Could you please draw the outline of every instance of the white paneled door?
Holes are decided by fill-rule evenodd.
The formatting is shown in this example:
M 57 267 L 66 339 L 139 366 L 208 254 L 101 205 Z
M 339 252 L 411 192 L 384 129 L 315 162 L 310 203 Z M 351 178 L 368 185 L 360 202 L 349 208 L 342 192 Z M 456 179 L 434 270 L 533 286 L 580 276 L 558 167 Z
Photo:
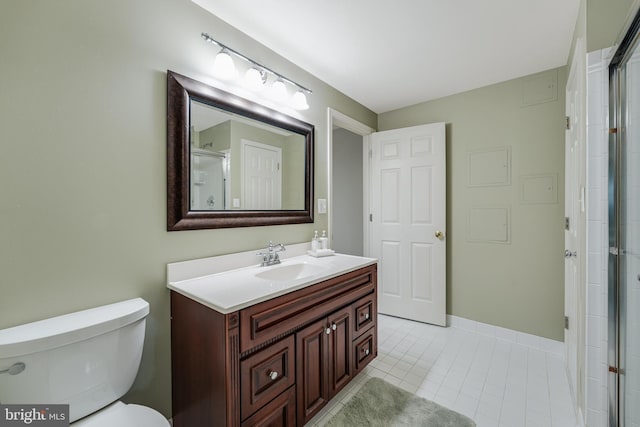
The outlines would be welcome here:
M 242 180 L 241 184 L 243 197 L 242 210 L 262 210 L 281 209 L 281 198 L 282 176 L 281 166 L 282 160 L 282 152 L 280 148 L 242 139 L 241 144 L 242 168 Z
M 379 259 L 379 312 L 386 314 L 443 326 L 446 322 L 446 234 L 445 123 L 437 123 L 374 133 L 371 137 L 371 194 L 370 255 Z

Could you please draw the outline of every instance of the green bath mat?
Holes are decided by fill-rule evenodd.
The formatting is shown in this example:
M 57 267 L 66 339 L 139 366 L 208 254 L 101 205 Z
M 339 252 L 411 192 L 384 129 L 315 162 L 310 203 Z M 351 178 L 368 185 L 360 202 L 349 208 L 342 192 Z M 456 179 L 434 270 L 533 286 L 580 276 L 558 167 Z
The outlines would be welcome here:
M 463 415 L 401 389 L 378 378 L 370 378 L 347 403 L 325 426 L 342 427 L 475 427 L 475 422 Z

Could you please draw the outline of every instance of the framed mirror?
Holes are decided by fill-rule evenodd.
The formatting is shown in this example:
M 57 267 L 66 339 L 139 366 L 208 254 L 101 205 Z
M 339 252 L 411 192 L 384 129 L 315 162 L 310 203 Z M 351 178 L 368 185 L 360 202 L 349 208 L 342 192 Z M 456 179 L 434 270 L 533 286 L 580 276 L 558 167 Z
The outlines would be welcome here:
M 290 116 L 168 70 L 167 77 L 167 231 L 308 223 L 313 222 L 313 180 L 314 126 Z

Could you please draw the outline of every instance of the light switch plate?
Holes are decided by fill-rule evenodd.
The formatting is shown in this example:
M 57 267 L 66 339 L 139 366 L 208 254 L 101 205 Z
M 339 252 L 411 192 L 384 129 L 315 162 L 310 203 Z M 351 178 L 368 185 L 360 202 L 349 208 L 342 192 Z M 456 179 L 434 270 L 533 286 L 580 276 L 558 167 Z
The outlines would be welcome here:
M 234 208 L 240 208 L 240 199 L 236 198 L 234 198 L 232 202 Z
M 327 200 L 325 199 L 319 199 L 317 200 L 318 206 L 318 213 L 321 214 L 326 214 L 327 212 Z

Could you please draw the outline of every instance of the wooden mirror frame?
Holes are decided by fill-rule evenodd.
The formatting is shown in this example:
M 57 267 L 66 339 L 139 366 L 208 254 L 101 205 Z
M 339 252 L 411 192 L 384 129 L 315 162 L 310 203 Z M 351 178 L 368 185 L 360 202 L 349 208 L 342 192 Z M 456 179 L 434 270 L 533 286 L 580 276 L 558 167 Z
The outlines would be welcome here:
M 314 126 L 277 111 L 171 71 L 167 71 L 167 231 L 241 227 L 309 223 L 313 223 L 313 176 L 314 154 Z M 192 100 L 302 135 L 305 141 L 304 210 L 247 211 L 239 210 L 211 211 L 190 211 L 190 104 Z

